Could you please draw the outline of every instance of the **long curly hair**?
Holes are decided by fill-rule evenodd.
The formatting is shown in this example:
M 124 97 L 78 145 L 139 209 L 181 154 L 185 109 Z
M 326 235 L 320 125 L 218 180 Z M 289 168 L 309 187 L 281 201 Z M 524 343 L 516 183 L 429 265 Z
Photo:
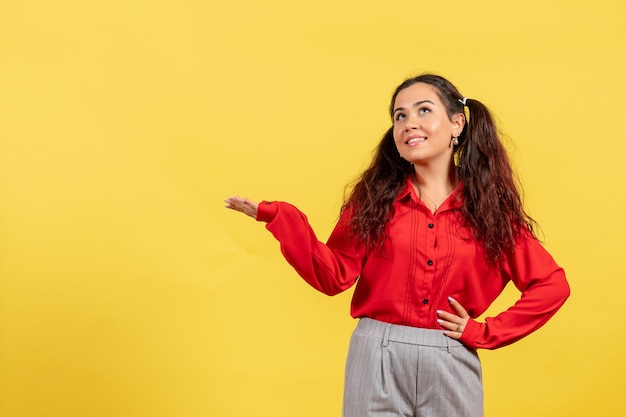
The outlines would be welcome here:
M 536 223 L 524 210 L 517 184 L 507 153 L 500 139 L 497 128 L 490 112 L 481 102 L 473 99 L 464 99 L 471 118 L 458 138 L 459 144 L 455 148 L 454 157 L 458 164 L 457 171 L 458 180 L 463 184 L 463 196 L 460 214 L 463 225 L 469 229 L 473 237 L 482 245 L 488 262 L 493 266 L 499 264 L 503 255 L 512 252 L 523 228 L 528 228 L 533 235 Z M 377 147 L 371 164 L 360 176 L 345 201 L 341 211 L 350 208 L 353 212 L 350 228 L 353 237 L 370 249 L 381 248 L 385 238 L 385 226 L 393 215 L 393 203 L 409 177 L 415 175 L 414 166 L 400 156 L 394 141 L 393 126 L 388 129 Z M 446 108 L 449 118 L 458 113 L 464 113 L 463 97 L 455 86 L 443 77 L 432 74 L 424 74 L 406 80 L 397 87 L 392 97 L 389 112 L 392 117 L 395 100 L 400 91 L 417 83 L 425 83 L 434 87 Z

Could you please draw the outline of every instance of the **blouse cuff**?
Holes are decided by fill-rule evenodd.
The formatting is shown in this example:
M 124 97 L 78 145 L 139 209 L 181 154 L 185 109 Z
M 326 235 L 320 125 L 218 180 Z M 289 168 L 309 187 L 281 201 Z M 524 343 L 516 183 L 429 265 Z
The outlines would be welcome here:
M 470 318 L 468 321 L 462 334 L 460 340 L 464 344 L 473 348 L 478 348 L 476 341 L 483 325 L 483 324 L 476 321 Z
M 257 216 L 255 220 L 268 223 L 274 220 L 277 214 L 278 210 L 278 206 L 275 202 L 263 201 L 258 205 Z

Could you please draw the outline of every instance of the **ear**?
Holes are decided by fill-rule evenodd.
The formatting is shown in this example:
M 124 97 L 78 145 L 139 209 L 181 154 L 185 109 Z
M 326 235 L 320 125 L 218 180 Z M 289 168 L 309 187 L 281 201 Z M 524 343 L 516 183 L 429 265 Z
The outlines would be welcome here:
M 452 128 L 454 137 L 458 137 L 461 133 L 462 132 L 466 122 L 464 113 L 458 113 L 454 115 L 453 115 L 451 119 Z

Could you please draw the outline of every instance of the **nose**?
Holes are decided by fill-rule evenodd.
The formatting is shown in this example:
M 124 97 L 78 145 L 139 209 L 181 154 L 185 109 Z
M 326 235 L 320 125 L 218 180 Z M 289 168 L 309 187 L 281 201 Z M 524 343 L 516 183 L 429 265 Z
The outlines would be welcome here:
M 417 129 L 419 126 L 419 121 L 417 117 L 417 116 L 410 114 L 406 116 L 407 120 L 406 118 L 405 130 L 408 131 Z

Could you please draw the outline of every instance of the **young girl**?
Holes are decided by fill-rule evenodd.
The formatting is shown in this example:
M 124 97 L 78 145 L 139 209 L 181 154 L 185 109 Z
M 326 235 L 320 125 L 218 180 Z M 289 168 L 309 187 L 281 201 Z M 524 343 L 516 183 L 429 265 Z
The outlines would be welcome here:
M 392 96 L 390 114 L 394 125 L 384 134 L 370 166 L 361 176 L 344 205 L 339 220 L 326 244 L 318 241 L 304 214 L 288 203 L 264 201 L 260 204 L 238 197 L 228 198 L 227 207 L 262 221 L 280 243 L 284 257 L 311 286 L 331 296 L 356 285 L 350 313 L 360 320 L 351 338 L 346 368 L 343 417 L 436 416 L 478 417 L 483 415 L 483 396 L 481 370 L 476 348 L 492 349 L 511 344 L 541 327 L 555 314 L 570 294 L 564 272 L 533 235 L 533 221 L 524 211 L 507 155 L 488 109 L 477 100 L 465 98 L 449 81 L 437 75 L 425 74 L 403 81 Z M 476 320 L 502 292 L 510 280 L 522 294 L 519 300 L 507 310 L 482 322 Z

